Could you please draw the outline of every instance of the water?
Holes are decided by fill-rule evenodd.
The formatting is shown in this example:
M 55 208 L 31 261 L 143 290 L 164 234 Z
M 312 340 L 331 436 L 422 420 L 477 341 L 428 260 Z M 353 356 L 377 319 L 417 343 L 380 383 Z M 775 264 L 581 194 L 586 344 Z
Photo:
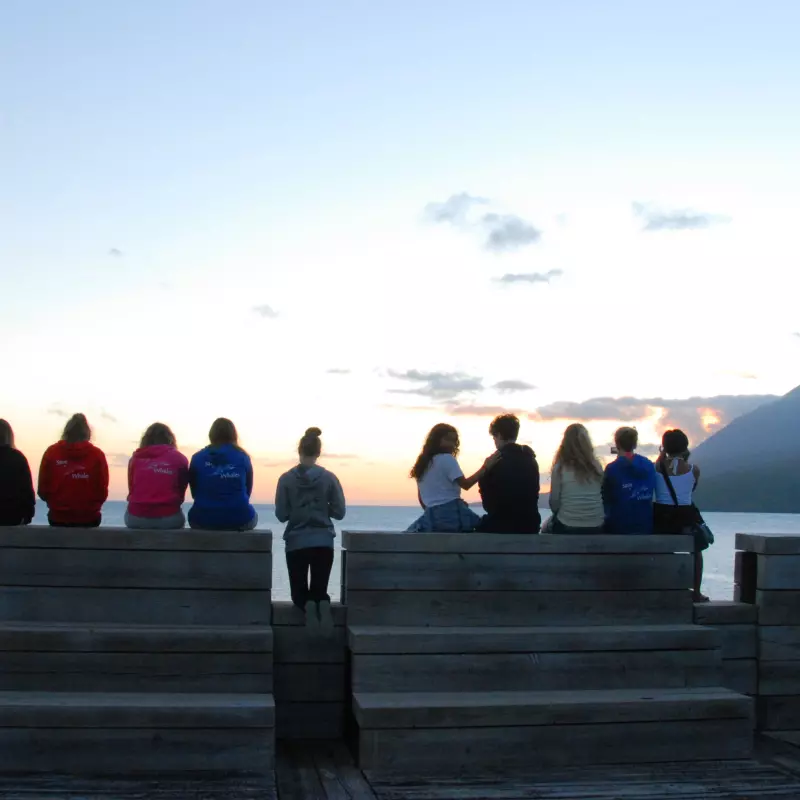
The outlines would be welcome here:
M 783 533 L 800 535 L 800 515 L 731 513 L 705 513 L 704 517 L 715 535 L 715 544 L 705 552 L 704 592 L 715 600 L 731 600 L 733 596 L 733 572 L 736 533 Z M 348 508 L 346 520 L 337 525 L 337 532 L 341 533 L 342 528 L 350 530 L 405 530 L 420 513 L 417 507 L 356 506 Z M 258 529 L 272 529 L 274 538 L 273 598 L 279 600 L 289 600 L 288 577 L 286 573 L 282 535 L 284 527 L 274 516 L 274 505 L 255 505 L 259 515 Z M 103 508 L 103 524 L 109 526 L 122 526 L 126 503 L 110 500 Z M 338 600 L 340 567 L 340 538 L 337 537 L 333 570 L 329 590 L 332 597 Z M 42 504 L 37 504 L 37 513 L 33 523 L 47 525 L 46 510 Z M 183 510 L 188 510 L 188 503 Z

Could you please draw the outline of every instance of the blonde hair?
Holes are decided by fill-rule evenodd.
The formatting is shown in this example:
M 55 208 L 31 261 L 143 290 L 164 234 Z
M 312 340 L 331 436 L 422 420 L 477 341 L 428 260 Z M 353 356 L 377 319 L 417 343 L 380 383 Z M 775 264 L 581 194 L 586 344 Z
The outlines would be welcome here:
M 561 445 L 555 455 L 552 468 L 553 472 L 558 468 L 568 468 L 572 470 L 579 482 L 586 483 L 596 480 L 601 480 L 603 476 L 603 469 L 595 455 L 593 445 L 588 430 L 581 423 L 575 423 L 568 426 L 565 430 Z
M 61 440 L 70 443 L 76 443 L 86 441 L 90 441 L 92 432 L 85 415 L 81 413 L 76 413 L 67 422 L 63 430 Z

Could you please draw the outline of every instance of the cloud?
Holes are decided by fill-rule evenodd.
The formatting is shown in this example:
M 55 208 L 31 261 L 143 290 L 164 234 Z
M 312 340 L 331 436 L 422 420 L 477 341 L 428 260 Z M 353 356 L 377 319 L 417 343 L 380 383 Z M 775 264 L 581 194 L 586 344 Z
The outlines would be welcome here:
M 473 206 L 488 204 L 488 199 L 472 196 L 465 192 L 452 195 L 444 202 L 432 202 L 427 204 L 423 212 L 424 219 L 436 224 L 451 224 L 457 226 L 463 226 L 467 224 L 467 215 Z
M 531 284 L 542 283 L 550 283 L 551 279 L 564 275 L 561 269 L 552 269 L 543 273 L 539 272 L 527 273 L 508 273 L 499 278 L 495 279 L 497 282 L 509 285 L 517 283 L 527 283 Z
M 269 468 L 288 468 L 294 466 L 298 463 L 298 459 L 280 459 L 266 460 L 259 462 L 262 466 Z
M 795 337 L 800 338 L 800 332 L 794 332 L 792 335 Z
M 642 443 L 640 442 L 637 447 L 636 452 L 641 455 L 647 457 L 658 456 L 661 446 L 657 443 Z M 611 449 L 616 446 L 612 441 L 605 444 L 595 446 L 595 453 L 599 456 L 612 456 Z
M 509 408 L 503 406 L 491 405 L 449 404 L 445 409 L 448 414 L 455 416 L 484 417 L 489 417 L 493 418 L 499 415 L 506 414 L 511 414 L 524 417 L 527 413 L 525 410 Z
M 694 230 L 707 228 L 714 224 L 729 222 L 729 217 L 697 212 L 684 209 L 665 212 L 639 202 L 633 202 L 632 207 L 634 215 L 642 220 L 642 230 L 648 232 L 667 230 Z
M 534 385 L 520 380 L 509 379 L 511 380 L 504 380 L 494 384 L 493 388 L 503 393 L 520 392 L 530 391 L 538 388 Z
M 598 421 L 632 422 L 645 419 L 660 413 L 656 429 L 682 428 L 695 444 L 711 435 L 737 417 L 749 412 L 766 403 L 778 398 L 774 395 L 720 395 L 712 397 L 692 397 L 683 399 L 622 397 L 618 398 L 605 397 L 593 398 L 581 402 L 559 401 L 542 406 L 529 415 L 530 419 L 540 421 Z
M 263 318 L 268 319 L 276 319 L 280 314 L 270 306 L 265 304 L 266 305 L 253 306 L 252 311 Z
M 58 405 L 53 405 L 48 408 L 46 413 L 52 415 L 57 416 L 63 418 L 67 418 L 72 417 L 70 413 L 66 411 Z
M 330 368 L 326 370 L 326 374 L 335 375 L 347 375 L 351 374 L 351 370 L 344 368 Z
M 482 219 L 483 225 L 487 227 L 489 231 L 485 244 L 486 248 L 494 252 L 506 252 L 528 246 L 537 243 L 541 238 L 541 232 L 530 223 L 513 214 L 506 214 L 486 213 Z
M 340 454 L 334 453 L 329 453 L 323 450 L 323 457 L 329 460 L 342 461 L 346 461 L 357 460 L 359 456 L 355 454 L 345 453 Z
M 104 409 L 100 412 L 100 417 L 105 420 L 113 423 L 117 423 L 118 419 Z
M 405 372 L 400 372 L 389 370 L 389 377 L 399 380 L 419 385 L 408 389 L 391 389 L 391 393 L 402 394 L 410 394 L 428 397 L 437 401 L 451 401 L 463 394 L 482 391 L 484 387 L 482 378 L 459 372 L 428 372 L 416 370 L 409 370 Z
M 130 459 L 130 455 L 123 453 L 106 453 L 106 457 L 109 467 L 114 468 L 120 468 L 127 467 Z
M 112 257 L 119 258 L 123 256 L 123 255 L 122 251 L 116 248 L 112 248 L 108 251 L 108 255 Z

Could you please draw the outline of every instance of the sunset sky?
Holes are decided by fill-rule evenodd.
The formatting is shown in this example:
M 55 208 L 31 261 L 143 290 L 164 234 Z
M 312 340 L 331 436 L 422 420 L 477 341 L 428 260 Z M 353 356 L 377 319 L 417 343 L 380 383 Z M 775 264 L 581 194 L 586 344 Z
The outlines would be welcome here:
M 1 0 L 0 13 L 0 334 L 3 344 L 0 414 L 14 425 L 18 445 L 35 465 L 73 411 L 85 411 L 112 466 L 112 498 L 125 499 L 125 463 L 148 423 L 170 423 L 187 455 L 202 446 L 215 416 L 232 417 L 256 468 L 255 500 L 271 503 L 278 475 L 293 463 L 297 440 L 310 424 L 322 428 L 327 465 L 339 474 L 351 503 L 414 504 L 417 496 L 407 473 L 431 424 L 450 420 L 462 432 L 462 467 L 471 473 L 492 450 L 487 424 L 500 409 L 517 410 L 545 473 L 567 422 L 585 420 L 603 453 L 621 420 L 638 425 L 644 445 L 655 443 L 666 425 L 682 425 L 695 443 L 721 424 L 800 383 L 800 247 L 796 230 L 800 196 L 800 2 L 712 0 L 659 4 L 587 0 L 385 0 L 138 0 Z

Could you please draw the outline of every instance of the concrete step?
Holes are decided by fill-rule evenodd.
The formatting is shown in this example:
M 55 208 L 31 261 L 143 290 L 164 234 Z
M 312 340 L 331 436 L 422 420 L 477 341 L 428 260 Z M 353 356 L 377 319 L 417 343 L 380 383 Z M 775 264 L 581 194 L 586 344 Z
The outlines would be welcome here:
M 359 763 L 362 768 L 380 771 L 444 775 L 495 772 L 499 770 L 527 771 L 553 766 L 749 758 L 752 752 L 753 722 L 752 700 L 724 689 L 600 690 L 536 692 L 354 693 L 353 709 L 359 726 Z
M 101 625 L 4 623 L 0 625 L 0 691 L 111 692 L 172 692 L 269 694 L 272 690 L 272 633 L 269 627 Z
M 485 691 L 500 688 L 508 691 L 584 689 L 677 688 L 696 686 L 718 686 L 721 682 L 721 658 L 716 631 L 692 625 L 639 625 L 629 626 L 482 628 L 408 628 L 384 626 L 350 626 L 348 635 L 352 656 L 352 689 L 357 692 Z
M 0 692 L 0 772 L 62 772 L 70 774 L 116 774 L 184 772 L 251 772 L 268 775 L 273 769 L 274 749 L 274 705 L 271 695 L 134 693 Z

